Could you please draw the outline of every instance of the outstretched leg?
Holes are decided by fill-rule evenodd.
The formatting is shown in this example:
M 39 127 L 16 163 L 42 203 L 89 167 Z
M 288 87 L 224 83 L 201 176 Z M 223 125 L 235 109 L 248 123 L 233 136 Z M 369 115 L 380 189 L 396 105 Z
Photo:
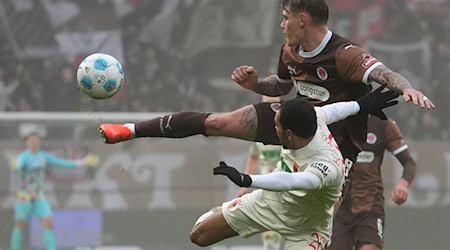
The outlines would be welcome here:
M 99 129 L 106 142 L 110 144 L 128 140 L 139 137 L 154 137 L 177 138 L 183 138 L 200 134 L 207 136 L 222 136 L 252 141 L 256 139 L 258 124 L 258 116 L 254 105 L 248 105 L 235 111 L 224 113 L 206 113 L 187 111 L 178 112 L 173 114 L 163 116 L 134 124 L 102 124 Z
M 233 237 L 238 235 L 227 223 L 222 212 L 221 207 L 216 207 L 201 216 L 197 221 L 192 230 L 190 234 L 190 238 L 193 243 L 199 246 L 204 247 L 210 245 L 228 238 Z

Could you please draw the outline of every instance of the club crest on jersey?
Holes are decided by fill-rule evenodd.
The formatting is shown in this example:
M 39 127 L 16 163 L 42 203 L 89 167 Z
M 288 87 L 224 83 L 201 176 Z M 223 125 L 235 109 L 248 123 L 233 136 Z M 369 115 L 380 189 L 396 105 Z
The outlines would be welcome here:
M 369 144 L 375 144 L 377 140 L 377 136 L 373 133 L 369 132 L 367 135 L 366 143 L 367 142 Z
M 271 103 L 270 106 L 273 111 L 276 112 L 279 110 L 280 110 L 281 106 L 281 103 Z
M 321 67 L 317 67 L 316 71 L 317 75 L 319 78 L 320 79 L 323 81 L 327 80 L 328 78 L 328 72 L 324 69 L 326 68 Z

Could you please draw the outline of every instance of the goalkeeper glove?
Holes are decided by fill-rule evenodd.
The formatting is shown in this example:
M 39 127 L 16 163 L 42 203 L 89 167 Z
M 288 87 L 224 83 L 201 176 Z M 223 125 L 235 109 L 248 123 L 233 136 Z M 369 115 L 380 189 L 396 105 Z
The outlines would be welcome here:
M 246 174 L 241 173 L 233 167 L 227 165 L 225 162 L 221 161 L 219 166 L 214 168 L 213 170 L 213 174 L 216 175 L 225 175 L 233 182 L 237 185 L 241 187 L 250 187 L 252 183 L 252 180 L 250 176 Z
M 100 157 L 98 155 L 89 153 L 84 157 L 82 161 L 82 165 L 89 167 L 97 167 L 99 165 L 100 161 Z
M 388 84 L 382 84 L 382 85 L 370 93 L 358 99 L 357 102 L 360 107 L 360 112 L 370 114 L 378 117 L 383 120 L 388 119 L 382 109 L 392 106 L 397 105 L 398 101 L 392 99 L 396 99 L 400 95 L 398 93 L 392 90 L 384 91 L 386 92 L 381 92 Z

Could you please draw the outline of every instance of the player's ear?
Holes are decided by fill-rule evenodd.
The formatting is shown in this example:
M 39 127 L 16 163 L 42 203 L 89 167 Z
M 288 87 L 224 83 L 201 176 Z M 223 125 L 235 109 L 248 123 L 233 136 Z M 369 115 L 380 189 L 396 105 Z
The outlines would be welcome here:
M 293 138 L 293 134 L 294 135 L 291 129 L 286 129 L 285 132 L 288 139 L 290 142 Z
M 305 12 L 300 12 L 297 17 L 297 21 L 301 24 L 304 25 L 306 20 L 307 20 L 308 16 Z

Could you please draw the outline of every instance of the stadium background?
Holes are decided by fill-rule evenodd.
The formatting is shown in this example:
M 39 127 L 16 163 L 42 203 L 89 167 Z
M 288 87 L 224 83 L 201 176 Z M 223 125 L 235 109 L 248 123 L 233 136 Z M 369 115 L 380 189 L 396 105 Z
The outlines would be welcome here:
M 211 176 L 211 168 L 221 159 L 237 166 L 244 164 L 249 143 L 230 139 L 195 137 L 178 141 L 160 139 L 138 140 L 111 146 L 103 145 L 96 131 L 96 126 L 106 121 L 118 122 L 148 119 L 160 113 L 182 110 L 228 111 L 259 100 L 258 95 L 240 88 L 228 78 L 232 70 L 241 64 L 254 65 L 262 75 L 275 73 L 282 36 L 278 26 L 280 21 L 278 1 L 268 0 L 223 1 L 213 0 L 0 0 L 0 247 L 8 250 L 10 232 L 13 224 L 12 215 L 13 198 L 10 167 L 19 151 L 23 149 L 22 135 L 31 129 L 39 129 L 46 134 L 43 147 L 59 155 L 75 159 L 89 152 L 97 153 L 103 158 L 99 169 L 49 170 L 47 182 L 47 194 L 55 212 L 55 226 L 60 249 L 91 249 L 108 246 L 123 250 L 127 246 L 153 250 L 199 249 L 189 242 L 188 232 L 199 215 L 233 196 L 238 189 L 224 178 Z M 415 87 L 425 92 L 439 106 L 436 111 L 425 111 L 403 103 L 388 112 L 397 121 L 418 161 L 419 169 L 407 203 L 399 208 L 388 201 L 389 193 L 401 174 L 401 168 L 393 157 L 388 156 L 383 167 L 387 199 L 387 222 L 385 234 L 385 250 L 416 249 L 448 249 L 446 237 L 450 221 L 450 123 L 448 96 L 450 92 L 447 76 L 450 66 L 450 2 L 446 0 L 329 0 L 331 15 L 330 26 L 333 31 L 354 40 L 364 46 L 391 68 L 406 76 Z M 75 76 L 77 65 L 84 56 L 98 51 L 112 54 L 122 62 L 125 72 L 125 85 L 117 96 L 103 101 L 90 100 L 76 92 Z M 206 249 L 258 249 L 260 237 L 256 236 L 248 240 L 232 239 Z M 42 244 L 38 223 L 32 222 L 26 242 L 27 249 L 38 249 Z

